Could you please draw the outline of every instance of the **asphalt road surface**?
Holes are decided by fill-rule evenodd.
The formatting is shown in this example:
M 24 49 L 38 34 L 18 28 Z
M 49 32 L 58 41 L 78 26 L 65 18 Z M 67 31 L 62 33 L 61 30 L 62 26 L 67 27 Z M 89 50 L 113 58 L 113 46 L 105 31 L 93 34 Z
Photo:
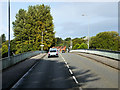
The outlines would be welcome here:
M 58 55 L 60 56 L 58 57 L 53 57 L 49 58 L 46 56 L 41 60 L 25 75 L 12 87 L 19 88 L 71 88 L 69 89 L 74 88 L 81 90 L 83 89 L 81 88 L 118 88 L 118 70 L 112 68 L 108 66 L 102 64 L 93 60 L 86 58 L 76 54 L 70 53 L 63 53 Z

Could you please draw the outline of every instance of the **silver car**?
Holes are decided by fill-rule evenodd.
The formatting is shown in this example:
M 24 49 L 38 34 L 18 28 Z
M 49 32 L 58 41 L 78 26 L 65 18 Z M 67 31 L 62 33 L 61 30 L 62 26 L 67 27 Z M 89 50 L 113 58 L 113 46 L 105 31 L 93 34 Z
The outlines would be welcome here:
M 57 48 L 50 48 L 48 54 L 48 58 L 52 56 L 57 56 L 58 58 L 58 52 Z

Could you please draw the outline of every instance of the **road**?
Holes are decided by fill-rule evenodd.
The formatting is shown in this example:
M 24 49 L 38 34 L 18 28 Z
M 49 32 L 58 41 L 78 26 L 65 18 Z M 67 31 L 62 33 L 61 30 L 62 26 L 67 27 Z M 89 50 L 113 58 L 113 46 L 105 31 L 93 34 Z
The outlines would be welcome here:
M 19 80 L 20 81 L 13 86 L 16 88 L 75 88 L 79 90 L 82 88 L 118 88 L 118 70 L 112 68 L 95 61 L 81 56 L 76 54 L 70 53 L 62 53 L 58 55 L 60 56 L 58 57 L 53 57 L 49 58 L 46 56 L 35 65 L 34 66 L 24 77 Z

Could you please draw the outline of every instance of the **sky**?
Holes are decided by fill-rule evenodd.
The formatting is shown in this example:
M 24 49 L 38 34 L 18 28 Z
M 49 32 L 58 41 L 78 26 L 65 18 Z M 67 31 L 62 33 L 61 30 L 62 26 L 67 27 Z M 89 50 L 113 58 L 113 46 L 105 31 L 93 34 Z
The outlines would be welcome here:
M 75 38 L 79 37 L 88 36 L 88 30 L 90 36 L 94 36 L 100 32 L 109 31 L 117 31 L 118 33 L 118 2 L 43 2 L 11 2 L 11 23 L 10 30 L 11 40 L 14 39 L 13 31 L 12 27 L 12 22 L 15 21 L 15 17 L 18 12 L 20 8 L 27 10 L 29 5 L 39 5 L 43 4 L 48 5 L 51 7 L 51 14 L 53 17 L 53 22 L 55 27 L 54 30 L 55 31 L 56 31 L 55 37 L 60 37 L 64 39 L 68 37 Z M 2 7 L 0 10 L 1 11 L 2 9 L 2 15 L 0 15 L 0 20 L 2 20 L 2 22 L 0 24 L 0 34 L 1 34 L 5 33 L 6 37 L 7 40 L 8 38 L 8 3 L 6 2 L 1 2 L 0 5 Z M 85 16 L 82 16 L 83 15 Z

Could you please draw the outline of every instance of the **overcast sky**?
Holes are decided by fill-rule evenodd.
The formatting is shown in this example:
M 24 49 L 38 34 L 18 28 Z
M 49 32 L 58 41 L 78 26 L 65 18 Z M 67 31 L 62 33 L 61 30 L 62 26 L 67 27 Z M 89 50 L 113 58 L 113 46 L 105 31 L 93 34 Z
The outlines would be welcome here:
M 49 5 L 51 8 L 51 15 L 52 15 L 54 20 L 53 21 L 55 26 L 56 36 L 56 37 L 60 37 L 64 39 L 67 37 L 69 37 L 73 38 L 87 36 L 88 34 L 88 26 L 89 24 L 89 28 L 90 36 L 95 36 L 97 33 L 107 31 L 117 31 L 118 33 L 118 3 L 116 2 L 47 2 L 43 3 L 39 2 L 11 2 L 11 39 L 15 38 L 13 37 L 12 22 L 15 21 L 15 16 L 19 9 L 22 9 L 20 8 L 27 10 L 29 5 L 33 5 L 42 4 Z M 2 2 L 2 16 L 0 16 L 2 20 L 2 22 L 0 25 L 0 34 L 3 33 L 5 33 L 7 37 L 8 33 L 8 15 L 7 6 L 8 6 L 7 2 Z M 86 16 L 81 16 L 84 14 Z M 7 38 L 8 40 L 8 37 Z

